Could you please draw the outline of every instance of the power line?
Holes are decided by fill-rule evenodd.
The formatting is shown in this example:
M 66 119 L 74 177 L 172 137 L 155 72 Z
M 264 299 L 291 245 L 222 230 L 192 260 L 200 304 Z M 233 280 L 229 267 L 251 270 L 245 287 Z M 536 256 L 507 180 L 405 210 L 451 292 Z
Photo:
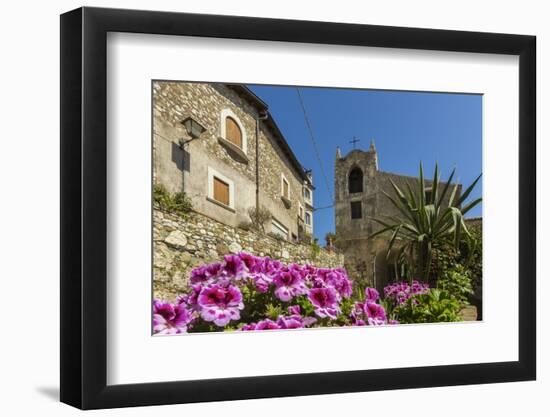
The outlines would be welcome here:
M 307 113 L 304 102 L 302 96 L 298 87 L 295 87 L 298 96 L 303 113 L 306 124 L 312 143 L 320 168 L 331 202 L 335 202 L 333 197 L 330 188 L 328 178 L 323 168 L 323 166 L 319 151 L 315 140 L 313 132 Z

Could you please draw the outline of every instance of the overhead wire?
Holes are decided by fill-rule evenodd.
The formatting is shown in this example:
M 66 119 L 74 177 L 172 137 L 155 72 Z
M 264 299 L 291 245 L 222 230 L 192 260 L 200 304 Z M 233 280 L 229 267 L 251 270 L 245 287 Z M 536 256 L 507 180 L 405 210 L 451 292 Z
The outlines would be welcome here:
M 319 164 L 320 168 L 329 196 L 331 200 L 331 206 L 323 207 L 321 208 L 326 208 L 334 206 L 334 198 L 331 190 L 329 184 L 328 178 L 325 172 L 323 165 L 314 135 L 313 131 L 307 112 L 302 95 L 298 87 L 295 87 L 299 100 L 303 113 L 306 125 L 313 147 L 316 158 Z

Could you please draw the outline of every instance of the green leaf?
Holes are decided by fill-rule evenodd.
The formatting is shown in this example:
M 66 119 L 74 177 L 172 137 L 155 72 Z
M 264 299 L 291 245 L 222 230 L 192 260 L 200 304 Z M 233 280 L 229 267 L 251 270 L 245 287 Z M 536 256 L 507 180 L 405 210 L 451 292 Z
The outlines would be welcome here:
M 459 206 L 465 201 L 470 194 L 474 188 L 475 186 L 481 178 L 482 174 L 480 174 L 461 196 L 457 202 L 457 204 L 455 205 Z

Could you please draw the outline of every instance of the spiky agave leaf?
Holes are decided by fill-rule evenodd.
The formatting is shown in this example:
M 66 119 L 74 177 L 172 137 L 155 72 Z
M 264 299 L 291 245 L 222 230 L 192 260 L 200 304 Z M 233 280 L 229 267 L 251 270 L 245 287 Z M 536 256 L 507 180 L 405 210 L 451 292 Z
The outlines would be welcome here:
M 432 249 L 440 245 L 447 240 L 451 240 L 457 249 L 463 232 L 466 236 L 471 236 L 464 219 L 465 214 L 481 202 L 481 198 L 474 200 L 461 209 L 460 205 L 466 200 L 480 179 L 481 175 L 467 188 L 463 195 L 458 197 L 459 183 L 451 184 L 455 174 L 455 169 L 453 169 L 446 183 L 441 187 L 439 167 L 435 165 L 432 183 L 432 191 L 430 197 L 426 199 L 426 189 L 422 162 L 419 166 L 419 175 L 416 192 L 407 180 L 405 192 L 390 179 L 390 183 L 394 192 L 394 196 L 384 193 L 391 203 L 403 217 L 403 219 L 387 215 L 385 220 L 373 218 L 382 228 L 369 236 L 373 238 L 385 233 L 391 233 L 386 257 L 388 257 L 398 241 L 402 244 L 399 253 L 403 254 L 409 251 L 411 259 L 415 253 L 420 265 L 424 265 L 423 276 L 427 280 L 432 254 Z M 451 193 L 447 204 L 443 205 L 451 189 Z

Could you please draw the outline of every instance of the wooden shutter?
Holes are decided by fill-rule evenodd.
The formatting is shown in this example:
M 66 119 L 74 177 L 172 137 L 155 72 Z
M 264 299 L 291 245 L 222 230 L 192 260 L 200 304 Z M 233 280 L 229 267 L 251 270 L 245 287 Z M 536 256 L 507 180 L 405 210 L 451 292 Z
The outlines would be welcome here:
M 242 148 L 242 133 L 238 125 L 233 118 L 227 117 L 225 121 L 226 125 L 226 137 L 225 139 L 231 142 L 241 148 Z
M 215 176 L 213 180 L 214 184 L 214 199 L 217 201 L 229 206 L 230 205 L 229 190 L 229 185 L 216 177 Z

